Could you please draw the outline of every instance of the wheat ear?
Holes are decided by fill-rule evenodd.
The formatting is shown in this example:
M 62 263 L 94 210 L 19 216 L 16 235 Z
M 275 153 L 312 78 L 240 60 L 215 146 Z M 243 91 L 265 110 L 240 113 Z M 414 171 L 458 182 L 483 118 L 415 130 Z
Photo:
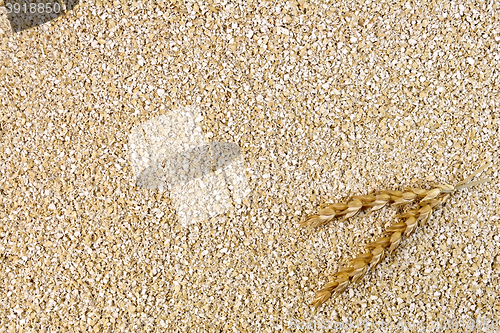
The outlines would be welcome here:
M 402 241 L 403 236 L 407 237 L 413 233 L 418 225 L 422 226 L 426 224 L 434 210 L 440 205 L 445 202 L 452 193 L 465 188 L 481 184 L 490 180 L 484 179 L 474 182 L 469 182 L 473 177 L 489 166 L 489 163 L 475 172 L 466 179 L 456 185 L 437 185 L 431 190 L 412 189 L 411 192 L 415 194 L 417 198 L 421 198 L 419 201 L 419 208 L 400 215 L 398 216 L 405 221 L 394 224 L 386 229 L 384 236 L 371 243 L 366 246 L 366 252 L 359 255 L 355 258 L 351 260 L 348 266 L 341 268 L 338 272 L 334 274 L 333 279 L 328 283 L 316 294 L 312 303 L 316 308 L 325 302 L 332 296 L 336 296 L 340 294 L 352 283 L 358 282 L 365 276 L 369 269 L 374 269 L 383 259 L 387 255 L 391 255 Z M 390 195 L 394 191 L 386 191 Z
M 404 192 L 400 191 L 390 190 L 383 191 L 377 194 L 363 195 L 354 196 L 348 203 L 339 203 L 327 204 L 316 214 L 310 216 L 300 223 L 303 226 L 318 227 L 327 223 L 336 217 L 343 217 L 343 221 L 355 215 L 363 209 L 367 209 L 371 212 L 378 210 L 389 204 L 394 207 L 410 203 L 420 199 L 429 200 L 436 197 L 441 193 L 451 191 L 453 187 L 445 187 L 441 188 L 437 187 L 430 190 L 415 188 L 406 189 Z
M 342 216 L 344 221 L 345 220 L 355 215 L 363 209 L 370 209 L 370 211 L 375 211 L 382 208 L 386 205 L 391 203 L 395 205 L 399 205 L 412 202 L 419 196 L 412 191 L 403 192 L 399 191 L 385 191 L 377 194 L 375 194 L 354 196 L 348 203 L 339 203 L 327 204 L 316 214 L 310 216 L 300 223 L 303 226 L 319 227 L 329 222 L 334 218 Z
M 371 212 L 378 210 L 390 203 L 393 207 L 410 203 L 420 199 L 424 201 L 432 200 L 442 193 L 451 193 L 464 188 L 473 186 L 487 181 L 487 179 L 469 183 L 472 178 L 490 165 L 486 164 L 461 182 L 454 186 L 446 184 L 444 185 L 437 185 L 433 188 L 428 190 L 417 188 L 407 188 L 404 192 L 392 190 L 383 191 L 377 194 L 361 195 L 355 196 L 347 203 L 339 203 L 327 204 L 316 214 L 311 215 L 299 224 L 303 226 L 319 227 L 329 222 L 337 217 L 343 217 L 343 221 L 355 215 L 363 209 L 367 209 Z

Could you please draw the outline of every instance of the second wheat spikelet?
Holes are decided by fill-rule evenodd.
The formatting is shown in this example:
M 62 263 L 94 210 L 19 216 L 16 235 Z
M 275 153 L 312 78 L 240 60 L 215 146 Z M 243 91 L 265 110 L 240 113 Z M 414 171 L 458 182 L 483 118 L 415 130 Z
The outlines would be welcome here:
M 375 195 L 363 195 L 353 197 L 347 204 L 341 203 L 330 204 L 305 220 L 300 225 L 317 227 L 327 223 L 336 217 L 343 217 L 344 220 L 353 216 L 363 209 L 377 210 L 388 204 L 398 206 L 413 202 L 418 203 L 418 208 L 407 212 L 398 217 L 404 220 L 394 224 L 385 230 L 384 235 L 366 246 L 366 251 L 350 261 L 349 265 L 341 268 L 334 274 L 332 279 L 317 292 L 312 303 L 317 308 L 331 297 L 339 295 L 352 283 L 358 282 L 363 278 L 370 268 L 373 269 L 382 261 L 385 256 L 393 253 L 403 239 L 413 233 L 418 225 L 425 225 L 430 218 L 433 211 L 448 199 L 451 194 L 462 189 L 485 183 L 488 179 L 470 182 L 470 180 L 490 165 L 486 164 L 457 185 L 436 185 L 430 190 L 415 188 L 410 188 L 403 192 L 399 191 L 384 191 Z

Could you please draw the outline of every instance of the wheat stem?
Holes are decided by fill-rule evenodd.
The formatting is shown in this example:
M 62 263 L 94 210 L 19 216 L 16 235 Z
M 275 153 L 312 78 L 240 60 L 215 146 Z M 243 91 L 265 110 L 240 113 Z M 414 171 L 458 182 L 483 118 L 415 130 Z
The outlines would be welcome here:
M 491 181 L 491 179 L 487 178 L 479 180 L 478 181 L 472 182 L 457 186 L 455 188 L 457 191 L 463 189 L 471 187 L 485 183 Z

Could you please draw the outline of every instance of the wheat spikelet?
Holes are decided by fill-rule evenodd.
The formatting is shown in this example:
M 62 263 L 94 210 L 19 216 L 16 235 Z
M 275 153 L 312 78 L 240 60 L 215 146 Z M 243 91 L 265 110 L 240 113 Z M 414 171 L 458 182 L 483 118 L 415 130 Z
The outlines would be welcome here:
M 386 255 L 391 255 L 402 242 L 403 237 L 409 237 L 415 230 L 418 225 L 423 226 L 428 222 L 433 211 L 447 200 L 452 192 L 487 182 L 490 179 L 485 179 L 474 182 L 469 182 L 473 177 L 487 168 L 490 164 L 486 164 L 463 181 L 454 186 L 446 184 L 434 186 L 431 190 L 417 189 L 408 189 L 404 192 L 388 190 L 376 195 L 355 196 L 346 204 L 331 204 L 324 208 L 316 215 L 309 217 L 301 225 L 319 226 L 326 223 L 335 217 L 345 215 L 344 219 L 353 216 L 363 208 L 379 209 L 388 204 L 397 206 L 416 201 L 420 205 L 418 209 L 411 210 L 398 216 L 405 221 L 393 224 L 385 230 L 384 236 L 366 245 L 367 252 L 363 253 L 352 259 L 347 267 L 343 267 L 333 275 L 333 280 L 326 284 L 314 297 L 312 304 L 317 308 L 331 297 L 339 295 L 352 283 L 358 282 L 365 276 L 369 269 L 373 269 L 383 260 Z

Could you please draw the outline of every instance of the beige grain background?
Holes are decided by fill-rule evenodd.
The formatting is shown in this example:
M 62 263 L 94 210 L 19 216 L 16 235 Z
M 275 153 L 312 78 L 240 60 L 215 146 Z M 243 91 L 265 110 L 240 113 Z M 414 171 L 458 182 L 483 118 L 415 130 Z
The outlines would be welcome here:
M 265 2 L 251 1 L 171 4 L 129 1 L 82 2 L 72 12 L 40 26 L 13 35 L 2 6 L 0 38 L 0 332 L 246 332 L 319 331 L 318 322 L 379 322 L 380 331 L 395 331 L 389 325 L 417 323 L 421 326 L 413 331 L 430 331 L 433 321 L 471 324 L 470 320 L 500 320 L 500 271 L 499 120 L 500 7 L 493 1 L 460 1 L 461 5 L 416 1 Z M 168 193 L 136 188 L 127 152 L 128 135 L 136 125 L 184 105 L 201 109 L 206 140 L 238 143 L 244 157 L 250 195 L 227 213 L 185 228 L 180 226 Z M 338 298 L 329 301 L 315 313 L 309 304 L 314 294 L 345 259 L 351 258 L 395 219 L 391 209 L 310 230 L 298 228 L 298 222 L 325 202 L 347 200 L 349 196 L 379 190 L 458 182 L 487 161 L 494 163 L 487 172 L 492 182 L 456 194 L 389 259 Z M 371 331 L 365 325 L 349 331 Z

